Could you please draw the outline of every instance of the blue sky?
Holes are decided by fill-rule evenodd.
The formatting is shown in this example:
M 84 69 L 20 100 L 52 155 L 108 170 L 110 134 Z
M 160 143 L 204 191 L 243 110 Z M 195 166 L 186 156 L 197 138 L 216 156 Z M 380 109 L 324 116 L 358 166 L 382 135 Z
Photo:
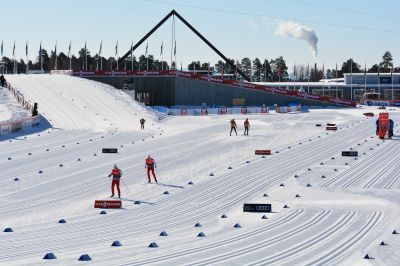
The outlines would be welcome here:
M 278 23 L 290 20 L 314 30 L 318 38 L 318 52 L 317 63 L 325 63 L 325 68 L 334 68 L 336 63 L 340 64 L 350 57 L 363 66 L 365 61 L 369 66 L 380 61 L 385 50 L 391 51 L 394 58 L 395 67 L 400 65 L 400 17 L 398 13 L 400 9 L 400 1 L 394 0 L 373 1 L 369 0 L 340 0 L 330 1 L 296 0 L 172 0 L 41 0 L 28 1 L 20 0 L 0 0 L 2 11 L 0 38 L 4 40 L 4 55 L 11 57 L 13 43 L 15 39 L 17 57 L 25 58 L 25 41 L 29 41 L 30 59 L 36 56 L 41 39 L 46 50 L 53 49 L 57 39 L 59 51 L 67 52 L 70 39 L 72 43 L 72 52 L 76 55 L 79 48 L 83 47 L 86 39 L 88 48 L 92 54 L 98 52 L 100 40 L 103 40 L 103 56 L 114 56 L 116 40 L 119 40 L 119 55 L 124 54 L 129 48 L 132 41 L 135 43 L 172 9 L 176 10 L 228 57 L 236 59 L 240 59 L 246 56 L 252 59 L 256 57 L 269 59 L 283 56 L 289 65 L 313 63 L 314 59 L 306 41 L 280 36 L 275 33 Z M 216 62 L 220 58 L 180 22 L 176 19 L 177 62 L 185 67 L 190 62 L 197 59 L 203 62 Z M 159 57 L 161 42 L 164 42 L 164 60 L 170 61 L 172 21 L 168 22 L 149 38 L 149 53 Z M 136 50 L 135 55 L 144 54 L 146 45 L 144 44 Z

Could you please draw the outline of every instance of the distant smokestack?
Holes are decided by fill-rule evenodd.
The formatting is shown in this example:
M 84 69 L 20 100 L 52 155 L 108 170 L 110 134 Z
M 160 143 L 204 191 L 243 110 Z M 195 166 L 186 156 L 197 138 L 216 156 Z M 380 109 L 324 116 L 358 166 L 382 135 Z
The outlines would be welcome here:
M 317 48 L 318 38 L 314 30 L 314 29 L 304 26 L 296 22 L 292 21 L 280 21 L 275 31 L 275 34 L 278 35 L 285 37 L 290 37 L 306 41 L 310 47 L 315 60 L 316 62 L 317 54 Z

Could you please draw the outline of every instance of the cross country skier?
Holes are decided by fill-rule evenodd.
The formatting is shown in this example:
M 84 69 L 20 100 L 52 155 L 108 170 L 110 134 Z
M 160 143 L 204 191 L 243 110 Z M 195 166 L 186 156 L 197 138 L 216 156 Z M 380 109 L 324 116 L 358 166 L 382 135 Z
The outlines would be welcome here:
M 245 127 L 244 135 L 248 135 L 249 134 L 249 130 L 250 124 L 248 120 L 248 118 L 246 118 L 246 120 L 244 122 L 244 129 Z
M 144 127 L 145 119 L 143 118 L 140 119 L 141 129 L 144 130 Z
M 232 119 L 231 121 L 230 119 L 230 127 L 231 125 L 230 136 L 231 136 L 233 129 L 235 132 L 237 136 L 237 129 L 236 131 L 237 126 L 235 120 L 236 119 Z
M 157 168 L 155 160 L 149 155 L 148 156 L 145 162 L 145 168 L 147 168 L 148 182 L 149 183 L 151 183 L 150 174 L 151 171 L 153 176 L 153 177 L 156 183 L 158 183 L 154 170 L 154 168 Z
M 388 134 L 389 138 L 392 138 L 393 134 L 394 127 L 394 123 L 392 119 L 389 119 L 389 132 Z
M 115 163 L 111 173 L 107 176 L 109 177 L 113 176 L 111 187 L 112 194 L 111 197 L 115 196 L 114 195 L 114 186 L 118 187 L 117 188 L 118 194 L 119 199 L 121 197 L 120 190 L 120 179 L 122 175 L 122 171 L 118 168 L 116 164 Z

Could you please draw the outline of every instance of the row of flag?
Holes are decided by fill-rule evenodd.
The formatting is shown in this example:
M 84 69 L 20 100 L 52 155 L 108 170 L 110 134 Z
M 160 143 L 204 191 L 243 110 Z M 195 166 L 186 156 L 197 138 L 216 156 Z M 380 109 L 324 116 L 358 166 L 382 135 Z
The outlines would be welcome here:
M 1 57 L 3 57 L 4 53 L 4 44 L 2 40 L 0 50 Z M 118 54 L 118 40 L 115 47 L 115 55 L 117 58 Z M 68 52 L 68 57 L 70 57 L 71 53 L 71 42 L 69 43 Z M 102 40 L 100 43 L 99 53 L 97 54 L 102 55 Z M 15 47 L 15 42 L 14 40 L 12 56 L 14 57 L 15 55 L 15 51 L 16 45 Z M 26 56 L 28 56 L 28 42 L 27 40 L 25 49 L 26 53 Z M 146 44 L 145 54 L 147 57 L 148 53 L 148 41 Z M 162 42 L 160 51 L 160 55 L 163 55 L 163 42 Z M 42 50 L 42 42 L 40 42 L 39 54 L 41 54 Z M 54 53 L 57 54 L 57 42 L 56 42 L 54 50 Z M 174 51 L 174 57 L 176 54 L 176 42 L 175 40 Z M 87 51 L 87 46 L 85 41 L 85 43 L 84 50 Z M 133 43 L 132 41 L 131 48 L 131 53 L 133 50 Z

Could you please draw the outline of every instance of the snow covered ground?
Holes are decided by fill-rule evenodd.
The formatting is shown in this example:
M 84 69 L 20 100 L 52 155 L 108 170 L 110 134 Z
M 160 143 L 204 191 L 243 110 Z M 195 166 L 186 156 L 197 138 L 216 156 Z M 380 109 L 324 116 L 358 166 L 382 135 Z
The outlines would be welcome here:
M 375 120 L 364 117 L 362 113 L 368 111 L 378 114 L 378 109 L 310 109 L 298 114 L 249 115 L 251 126 L 249 136 L 243 136 L 243 122 L 246 116 L 162 117 L 135 102 L 127 95 L 106 85 L 74 77 L 39 75 L 6 76 L 8 81 L 29 99 L 39 103 L 39 110 L 52 126 L 44 131 L 0 142 L 0 187 L 0 228 L 12 227 L 13 233 L 0 232 L 0 265 L 75 265 L 82 254 L 89 254 L 94 265 L 106 265 L 346 265 L 370 264 L 377 265 L 399 265 L 400 235 L 391 234 L 393 230 L 400 231 L 400 195 L 399 133 L 391 140 L 378 140 L 375 135 Z M 115 162 L 124 172 L 122 188 L 123 209 L 109 210 L 102 216 L 93 206 L 94 199 L 106 199 L 110 194 L 110 181 L 107 176 Z M 147 184 L 143 160 L 150 153 L 157 161 L 160 184 Z M 243 213 L 243 203 L 271 203 L 273 212 L 266 214 L 267 219 L 261 219 L 263 214 Z M 229 120 L 234 117 L 239 125 L 238 136 L 229 136 Z M 315 123 L 337 123 L 340 130 L 328 133 L 324 127 L 316 127 Z M 254 149 L 272 149 L 273 155 L 263 157 L 254 155 Z M 341 150 L 357 150 L 360 157 L 341 157 Z M 101 154 L 101 148 L 118 147 L 119 154 Z M 57 260 L 49 261 L 41 259 L 48 251 L 57 255 Z M 399 110 L 388 110 L 397 124 L 400 118 Z M 146 130 L 140 130 L 139 120 L 143 116 L 146 120 Z M 122 247 L 110 246 L 116 240 L 120 240 Z M 148 248 L 150 242 L 156 242 L 159 248 Z M 374 260 L 363 259 L 366 253 Z M 167 232 L 168 236 L 159 236 L 161 231 Z M 66 220 L 65 224 L 57 223 L 62 218 Z M 205 237 L 196 236 L 203 231 Z M 237 222 L 241 228 L 233 228 Z M 383 240 L 387 245 L 379 245 Z
M 28 115 L 27 111 L 20 106 L 20 105 L 10 92 L 6 88 L 0 87 L 0 122 L 7 121 L 9 120 L 14 121 L 19 119 Z

